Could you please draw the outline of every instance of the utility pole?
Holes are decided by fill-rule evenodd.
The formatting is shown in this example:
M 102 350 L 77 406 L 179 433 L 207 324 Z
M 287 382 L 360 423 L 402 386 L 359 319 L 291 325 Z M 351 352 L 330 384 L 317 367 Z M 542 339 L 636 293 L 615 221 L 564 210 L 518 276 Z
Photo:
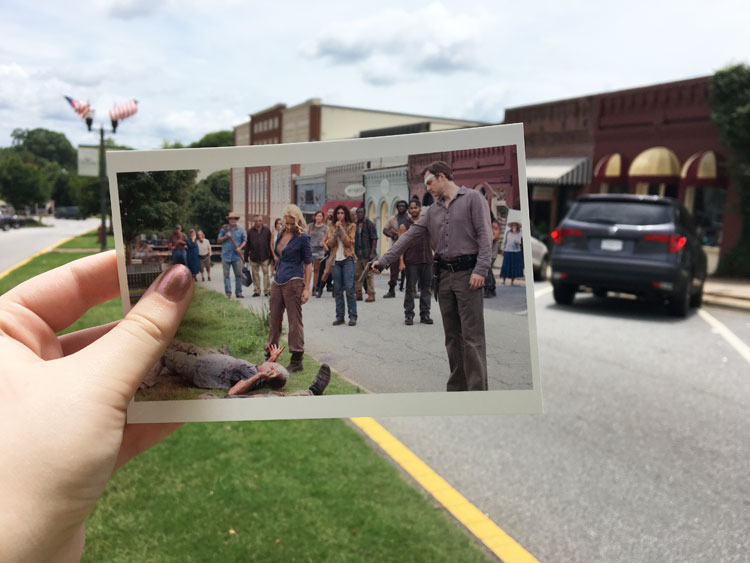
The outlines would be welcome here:
M 104 134 L 104 128 L 101 124 L 100 129 L 99 175 L 100 181 L 100 209 L 102 222 L 101 227 L 101 252 L 105 252 L 107 249 L 107 231 L 106 226 L 107 204 L 107 188 L 105 151 Z

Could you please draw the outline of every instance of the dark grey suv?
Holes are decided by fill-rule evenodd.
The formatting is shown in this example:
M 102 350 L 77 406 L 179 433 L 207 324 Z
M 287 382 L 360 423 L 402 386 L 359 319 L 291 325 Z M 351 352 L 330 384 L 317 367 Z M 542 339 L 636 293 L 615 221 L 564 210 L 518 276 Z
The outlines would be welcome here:
M 700 306 L 706 274 L 706 259 L 692 217 L 684 207 L 671 198 L 622 194 L 614 195 L 601 194 L 581 196 L 551 236 L 553 241 L 551 257 L 552 281 L 555 301 L 560 304 L 571 304 L 581 286 L 590 287 L 596 296 L 606 296 L 608 291 L 628 293 L 644 298 L 665 302 L 670 313 L 685 317 L 691 305 Z

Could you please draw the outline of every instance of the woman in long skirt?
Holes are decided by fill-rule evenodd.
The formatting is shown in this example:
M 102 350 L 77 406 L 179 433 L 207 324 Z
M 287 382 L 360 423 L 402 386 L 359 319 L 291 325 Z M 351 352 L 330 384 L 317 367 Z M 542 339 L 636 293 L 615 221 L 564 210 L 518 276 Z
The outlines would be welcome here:
M 503 260 L 500 275 L 505 286 L 505 279 L 510 277 L 512 287 L 515 278 L 523 278 L 522 239 L 520 224 L 512 221 L 509 225 L 510 229 L 506 235 L 503 245 Z
M 196 231 L 192 228 L 186 241 L 187 247 L 187 265 L 190 270 L 195 282 L 197 282 L 197 275 L 200 271 L 200 262 Z

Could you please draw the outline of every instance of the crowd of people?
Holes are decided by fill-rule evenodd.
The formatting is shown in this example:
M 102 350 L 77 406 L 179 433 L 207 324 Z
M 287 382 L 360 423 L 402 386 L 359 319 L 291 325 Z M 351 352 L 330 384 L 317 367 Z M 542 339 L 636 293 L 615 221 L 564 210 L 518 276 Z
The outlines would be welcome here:
M 356 326 L 358 322 L 358 302 L 373 303 L 376 299 L 374 273 L 390 266 L 388 289 L 382 298 L 395 298 L 397 286 L 404 293 L 404 324 L 413 326 L 418 311 L 420 324 L 434 324 L 431 314 L 432 296 L 440 304 L 451 372 L 447 390 L 487 389 L 482 298 L 496 297 L 496 280 L 493 268 L 498 255 L 504 256 L 500 275 L 503 283 L 510 277 L 510 285 L 523 276 L 521 224 L 511 221 L 507 235 L 502 236 L 503 225 L 492 217 L 484 199 L 477 193 L 454 183 L 449 165 L 438 161 L 425 169 L 423 175 L 427 192 L 434 197 L 434 203 L 423 209 L 418 198 L 397 201 L 395 214 L 385 224 L 381 234 L 392 239 L 391 249 L 378 259 L 378 231 L 361 206 L 353 210 L 343 205 L 317 211 L 308 226 L 299 207 L 289 204 L 271 228 L 264 224 L 262 215 L 255 215 L 247 231 L 238 225 L 240 214 L 232 211 L 218 234 L 226 298 L 232 298 L 231 272 L 234 276 L 234 297 L 243 298 L 241 268 L 246 268 L 252 277 L 253 297 L 264 295 L 269 298 L 270 331 L 265 347 L 267 356 L 279 343 L 284 313 L 289 327 L 288 341 L 291 361 L 287 368 L 289 372 L 303 370 L 304 334 L 302 307 L 312 296 L 321 298 L 326 289 L 332 292 L 335 304 L 333 326 Z M 210 281 L 210 246 L 201 232 L 192 230 L 185 236 L 178 225 L 169 240 L 174 262 L 187 265 L 196 281 L 198 272 L 204 280 L 204 265 Z

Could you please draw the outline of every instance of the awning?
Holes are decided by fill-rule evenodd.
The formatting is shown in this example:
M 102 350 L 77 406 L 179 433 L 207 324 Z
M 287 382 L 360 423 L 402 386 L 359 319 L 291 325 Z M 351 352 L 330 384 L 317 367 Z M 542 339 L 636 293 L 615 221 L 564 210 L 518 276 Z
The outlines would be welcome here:
M 597 163 L 594 169 L 592 182 L 599 183 L 616 183 L 624 180 L 623 175 L 624 170 L 622 157 L 620 153 L 612 153 L 601 158 Z
M 680 173 L 681 178 L 680 183 L 684 186 L 720 186 L 726 184 L 724 171 L 723 160 L 710 150 L 696 153 L 689 157 L 684 164 Z
M 669 149 L 665 147 L 652 147 L 642 152 L 634 159 L 629 168 L 628 176 L 630 181 L 641 181 L 648 182 L 652 180 L 663 183 L 670 179 L 677 179 L 680 175 L 680 166 L 679 161 L 675 154 Z
M 531 158 L 526 160 L 527 184 L 562 185 L 587 185 L 591 180 L 591 163 L 588 157 L 567 157 L 565 158 Z

